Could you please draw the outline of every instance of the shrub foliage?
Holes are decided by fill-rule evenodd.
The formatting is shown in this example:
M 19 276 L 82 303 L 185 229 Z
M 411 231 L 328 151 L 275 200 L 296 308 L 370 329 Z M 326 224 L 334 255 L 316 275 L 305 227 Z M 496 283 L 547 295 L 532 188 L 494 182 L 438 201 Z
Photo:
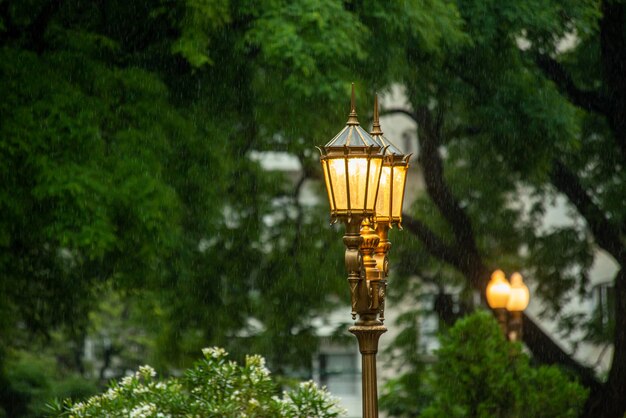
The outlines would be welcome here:
M 134 374 L 112 382 L 105 393 L 80 402 L 68 400 L 50 405 L 56 417 L 133 417 L 140 418 L 191 417 L 273 417 L 288 418 L 309 417 L 330 418 L 342 416 L 344 412 L 336 400 L 324 388 L 320 388 L 312 381 L 304 382 L 278 396 L 278 389 L 265 365 L 265 359 L 257 355 L 247 356 L 243 366 L 228 359 L 228 353 L 220 348 L 205 348 L 201 359 L 180 378 L 159 379 L 151 366 L 143 366 Z

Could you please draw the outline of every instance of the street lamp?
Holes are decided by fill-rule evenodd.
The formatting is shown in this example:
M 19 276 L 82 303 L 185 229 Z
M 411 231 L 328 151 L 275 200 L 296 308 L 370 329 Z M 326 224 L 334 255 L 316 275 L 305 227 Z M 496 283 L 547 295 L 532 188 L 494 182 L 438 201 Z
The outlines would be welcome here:
M 330 141 L 323 147 L 318 147 L 321 153 L 321 162 L 328 194 L 330 205 L 332 221 L 342 220 L 349 224 L 355 224 L 359 227 L 362 219 L 373 216 L 384 154 L 383 146 L 371 137 L 359 124 L 355 108 L 354 85 L 352 85 L 351 110 L 346 126 Z
M 343 240 L 346 247 L 345 262 L 350 290 L 352 315 L 353 319 L 359 318 L 349 329 L 357 338 L 362 359 L 362 401 L 364 418 L 378 418 L 376 363 L 379 337 L 388 329 L 383 325 L 387 264 L 386 253 L 390 246 L 385 229 L 382 237 L 377 234 L 381 229 L 374 230 L 377 221 L 390 227 L 392 223 L 400 223 L 407 164 L 396 164 L 397 158 L 386 158 L 386 152 L 392 145 L 380 140 L 381 135 L 377 109 L 374 137 L 361 128 L 356 115 L 353 83 L 351 99 L 351 109 L 346 127 L 324 146 L 320 147 L 322 168 L 330 205 L 331 221 L 341 220 L 347 226 Z M 385 199 L 383 207 L 376 204 Z M 394 176 L 396 166 L 400 167 Z M 377 259 L 382 257 L 383 261 L 379 263 Z M 392 182 L 398 183 L 392 188 Z M 381 238 L 384 244 L 380 248 Z
M 528 287 L 524 284 L 522 276 L 517 272 L 512 274 L 510 281 L 511 287 L 511 293 L 507 303 L 507 310 L 511 313 L 511 318 L 509 324 L 509 331 L 508 336 L 511 341 L 519 341 L 522 337 L 522 313 L 528 306 L 530 297 Z
M 504 334 L 507 335 L 507 310 L 506 310 L 511 291 L 510 285 L 506 279 L 504 272 L 501 270 L 497 270 L 492 273 L 490 282 L 488 283 L 486 291 L 486 296 L 488 304 L 494 311 L 498 322 Z
M 524 284 L 522 276 L 517 272 L 512 274 L 510 284 L 506 279 L 503 270 L 497 270 L 492 273 L 491 279 L 487 286 L 486 292 L 486 296 L 488 304 L 495 312 L 498 322 L 505 335 L 512 341 L 517 341 L 521 340 L 522 334 L 522 313 L 528 306 L 530 297 L 528 287 Z M 507 311 L 510 313 L 511 319 L 507 322 Z
M 383 271 L 383 277 L 386 281 L 389 271 L 387 254 L 391 247 L 388 235 L 389 230 L 395 223 L 401 230 L 402 212 L 406 180 L 411 154 L 406 155 L 385 137 L 380 125 L 378 103 L 378 95 L 375 95 L 375 99 L 372 131 L 370 133 L 374 139 L 382 145 L 387 147 L 387 151 L 384 157 L 376 204 L 376 209 L 374 220 L 376 227 L 376 232 L 380 239 L 375 251 L 378 270 Z M 384 319 L 384 306 L 381 312 L 381 319 Z
M 345 128 L 323 147 L 318 147 L 321 154 L 320 158 L 330 205 L 331 222 L 342 221 L 346 224 L 346 232 L 343 239 L 346 248 L 345 261 L 352 298 L 352 315 L 354 320 L 359 313 L 358 308 L 362 307 L 359 301 L 362 265 L 366 261 L 360 254 L 360 246 L 371 244 L 375 247 L 378 243 L 365 242 L 361 235 L 361 225 L 364 220 L 373 216 L 385 149 L 368 134 L 359 124 L 355 107 L 354 83 L 352 89 L 350 114 Z M 380 272 L 371 269 L 377 267 L 368 259 L 368 266 L 371 271 L 368 280 L 380 280 Z

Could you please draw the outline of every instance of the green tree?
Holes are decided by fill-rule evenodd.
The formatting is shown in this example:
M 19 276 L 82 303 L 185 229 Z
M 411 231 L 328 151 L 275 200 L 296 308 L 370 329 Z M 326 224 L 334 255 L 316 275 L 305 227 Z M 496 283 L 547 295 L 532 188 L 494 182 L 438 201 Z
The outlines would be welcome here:
M 340 278 L 341 244 L 335 231 L 326 226 L 324 208 L 303 205 L 299 198 L 304 181 L 318 175 L 311 144 L 325 142 L 345 120 L 344 107 L 330 104 L 345 103 L 350 81 L 382 86 L 394 79 L 394 67 L 371 49 L 407 29 L 429 51 L 456 33 L 443 33 L 448 21 L 459 23 L 453 9 L 444 5 L 395 2 L 385 9 L 375 2 L 361 10 L 360 5 L 330 0 L 269 1 L 265 2 L 209 0 L 127 2 L 121 1 L 4 0 L 0 2 L 0 179 L 0 364 L 7 362 L 7 349 L 51 349 L 51 341 L 66 341 L 71 353 L 63 352 L 66 367 L 83 373 L 85 368 L 80 354 L 86 338 L 106 334 L 111 344 L 102 356 L 127 349 L 126 330 L 147 332 L 145 347 L 160 366 L 187 364 L 190 352 L 209 342 L 225 346 L 238 356 L 253 348 L 270 355 L 270 365 L 308 368 L 310 355 L 315 349 L 311 319 L 333 306 L 330 296 L 346 289 Z M 286 150 L 301 159 L 305 175 L 294 184 L 278 174 L 265 171 L 252 157 L 253 151 Z M 10 393 L 1 392 L 0 405 L 11 409 Z M 402 26 L 396 33 L 384 31 L 391 21 Z M 250 330 L 249 318 L 257 318 L 262 326 Z M 119 317 L 128 322 L 123 328 L 113 327 Z M 423 18 L 437 12 L 438 19 Z
M 5 372 L 6 380 L 0 387 L 3 396 L 9 399 L 11 407 L 5 411 L 0 410 L 0 417 L 12 417 L 16 416 L 31 417 L 40 417 L 45 415 L 48 409 L 47 405 L 51 399 L 60 398 L 83 398 L 97 393 L 98 389 L 95 383 L 87 381 L 79 374 L 68 372 L 59 366 L 56 358 L 51 355 L 42 355 L 42 353 L 32 353 L 9 350 L 8 359 L 5 365 Z
M 428 257 L 403 259 L 403 270 L 428 277 L 436 275 L 467 290 L 483 292 L 490 273 L 497 267 L 525 272 L 535 285 L 536 295 L 546 301 L 545 316 L 562 320 L 565 334 L 573 328 L 586 329 L 591 317 L 583 312 L 562 312 L 562 307 L 576 296 L 590 297 L 588 275 L 595 249 L 602 249 L 620 266 L 612 284 L 615 290 L 614 319 L 615 330 L 608 337 L 615 350 L 606 382 L 602 382 L 587 368 L 577 363 L 529 318 L 525 317 L 525 342 L 539 362 L 559 363 L 575 370 L 591 391 L 583 417 L 621 417 L 626 409 L 626 343 L 626 316 L 624 222 L 625 177 L 623 168 L 626 89 L 621 74 L 626 66 L 624 47 L 626 40 L 624 3 L 619 1 L 559 2 L 489 2 L 459 1 L 454 4 L 463 21 L 464 38 L 434 54 L 424 52 L 417 42 L 408 42 L 404 51 L 409 63 L 402 76 L 410 107 L 385 110 L 389 113 L 405 115 L 415 121 L 419 145 L 419 163 L 423 173 L 427 193 L 407 215 L 404 225 L 418 241 L 406 246 Z M 564 197 L 575 222 L 545 231 L 539 228 L 546 209 L 557 196 Z M 530 209 L 520 206 L 519 195 L 526 196 Z
M 403 378 L 390 384 L 384 402 L 395 407 L 397 416 L 414 416 L 417 410 L 422 417 L 551 417 L 577 417 L 586 399 L 587 391 L 555 366 L 532 367 L 529 363 L 529 357 L 521 351 L 521 345 L 506 341 L 495 319 L 487 312 L 478 312 L 460 320 L 441 337 L 441 347 L 437 351 L 437 361 L 430 371 L 421 373 L 421 378 L 426 380 L 429 387 L 429 400 L 423 399 L 420 406 L 417 399 L 404 396 L 404 392 L 413 392 Z
M 624 266 L 624 102 L 624 4 L 619 1 L 522 2 L 468 1 L 397 2 L 312 0 L 252 2 L 248 0 L 122 1 L 0 1 L 0 140 L 0 319 L 0 361 L 7 345 L 27 347 L 33 338 L 59 328 L 80 347 L 99 297 L 110 288 L 138 312 L 138 322 L 153 332 L 160 358 L 183 364 L 187 352 L 210 340 L 234 352 L 252 346 L 265 353 L 286 353 L 284 357 L 305 368 L 306 353 L 314 349 L 310 319 L 330 306 L 326 295 L 346 290 L 340 278 L 340 239 L 323 223 L 323 208 L 303 206 L 298 199 L 303 182 L 320 176 L 312 145 L 326 142 L 344 122 L 349 81 L 380 90 L 400 82 L 408 96 L 408 108 L 385 110 L 406 115 L 415 121 L 427 194 L 406 217 L 404 225 L 415 237 L 394 237 L 399 256 L 412 252 L 401 268 L 427 277 L 438 271 L 445 281 L 483 292 L 491 267 L 523 268 L 549 305 L 546 314 L 554 316 L 574 293 L 588 294 L 587 274 L 596 246 L 611 255 L 620 266 Z M 538 326 L 527 320 L 525 338 L 537 361 L 561 363 L 577 371 L 591 391 L 585 416 L 618 417 L 626 410 L 626 333 L 613 332 L 614 360 L 606 384 L 571 359 Z M 285 150 L 300 158 L 304 176 L 294 184 L 264 170 L 250 158 L 251 151 Z M 559 194 L 566 197 L 579 223 L 537 235 L 537 225 L 549 201 Z M 626 328 L 624 269 L 616 277 L 615 330 Z M 255 315 L 265 326 L 243 345 L 235 337 Z M 520 190 L 532 197 L 531 212 L 510 205 Z

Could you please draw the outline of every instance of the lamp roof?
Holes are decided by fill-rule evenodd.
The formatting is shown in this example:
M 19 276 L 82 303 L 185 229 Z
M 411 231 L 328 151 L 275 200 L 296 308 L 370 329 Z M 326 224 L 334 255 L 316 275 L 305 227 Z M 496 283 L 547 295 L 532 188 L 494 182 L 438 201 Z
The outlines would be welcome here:
M 379 120 L 379 115 L 378 96 L 376 93 L 375 98 L 372 132 L 371 130 L 370 135 L 384 147 L 388 147 L 387 150 L 387 154 L 391 154 L 395 157 L 403 157 L 406 155 L 400 149 L 384 136 Z
M 355 96 L 354 83 L 352 83 L 351 105 L 351 109 L 346 126 L 332 139 L 326 144 L 324 148 L 339 148 L 350 147 L 367 148 L 374 147 L 374 149 L 379 149 L 383 148 L 383 145 L 377 141 L 361 127 L 357 117 L 355 102 Z
M 344 129 L 337 134 L 334 138 L 325 145 L 326 148 L 337 147 L 343 148 L 344 146 L 353 147 L 369 147 L 382 148 L 381 144 L 378 142 L 359 125 L 352 125 L 348 124 Z

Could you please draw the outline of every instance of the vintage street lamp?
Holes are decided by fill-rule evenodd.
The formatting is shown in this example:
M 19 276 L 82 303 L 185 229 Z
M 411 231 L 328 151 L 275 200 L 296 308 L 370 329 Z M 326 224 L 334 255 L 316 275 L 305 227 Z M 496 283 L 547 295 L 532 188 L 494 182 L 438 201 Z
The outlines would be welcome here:
M 406 155 L 384 136 L 379 120 L 378 95 L 375 95 L 373 126 L 370 133 L 374 139 L 382 145 L 387 147 L 387 151 L 384 157 L 376 204 L 376 209 L 374 220 L 376 227 L 376 232 L 380 240 L 375 252 L 378 269 L 383 272 L 384 283 L 382 287 L 384 292 L 389 271 L 387 254 L 391 247 L 387 234 L 394 223 L 401 229 L 402 211 L 406 181 L 411 154 Z M 381 311 L 381 320 L 384 320 L 384 305 Z
M 522 276 L 517 272 L 512 274 L 510 279 L 511 291 L 506 308 L 511 313 L 511 318 L 509 324 L 509 331 L 508 336 L 510 341 L 520 341 L 522 337 L 523 324 L 522 319 L 522 313 L 528 306 L 530 297 L 528 287 L 524 284 Z
M 492 274 L 486 290 L 486 296 L 488 304 L 494 311 L 498 322 L 505 336 L 507 335 L 507 305 L 511 291 L 511 287 L 505 276 L 504 272 L 501 270 L 495 270 Z
M 382 271 L 378 268 L 374 253 L 379 243 L 380 239 L 372 227 L 384 158 L 387 147 L 374 139 L 359 124 L 355 108 L 354 85 L 352 85 L 351 109 L 346 127 L 323 147 L 319 148 L 321 153 L 321 163 L 330 204 L 331 220 L 334 222 L 340 220 L 346 224 L 346 230 L 343 240 L 346 247 L 345 260 L 351 296 L 352 317 L 359 320 L 348 330 L 357 337 L 362 358 L 362 390 L 363 418 L 378 418 L 376 367 L 376 358 L 379 336 L 387 330 L 383 324 L 384 316 L 385 281 Z
M 355 108 L 354 89 L 352 85 L 351 110 L 346 127 L 324 146 L 318 148 L 321 153 L 321 162 L 330 204 L 332 222 L 341 220 L 348 224 L 360 227 L 361 220 L 374 215 L 375 204 L 385 148 L 373 139 L 359 124 Z
M 504 334 L 511 341 L 520 341 L 522 336 L 522 313 L 527 307 L 529 303 L 529 288 L 524 284 L 522 276 L 517 272 L 513 273 L 509 284 L 502 270 L 497 270 L 492 273 L 491 279 L 487 286 L 486 292 L 486 296 L 488 304 L 495 312 L 498 322 Z M 511 317 L 507 322 L 507 310 Z

